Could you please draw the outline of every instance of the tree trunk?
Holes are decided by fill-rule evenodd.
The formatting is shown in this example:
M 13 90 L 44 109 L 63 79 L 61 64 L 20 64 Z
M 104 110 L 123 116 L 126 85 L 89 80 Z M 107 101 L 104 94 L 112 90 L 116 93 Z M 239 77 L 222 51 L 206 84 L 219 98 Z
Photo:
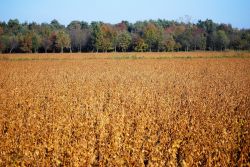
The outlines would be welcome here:
M 15 48 L 11 48 L 10 52 L 8 53 L 12 53 L 12 50 Z
M 81 45 L 80 43 L 78 52 L 80 53 L 82 48 L 81 49 Z
M 63 53 L 63 45 L 61 48 L 61 53 Z

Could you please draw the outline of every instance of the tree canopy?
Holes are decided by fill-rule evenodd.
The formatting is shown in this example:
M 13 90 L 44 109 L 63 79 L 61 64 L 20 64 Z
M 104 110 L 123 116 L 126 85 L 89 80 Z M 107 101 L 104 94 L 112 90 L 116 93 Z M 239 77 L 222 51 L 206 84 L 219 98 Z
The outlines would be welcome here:
M 207 50 L 216 50 L 220 51 L 229 49 L 232 50 L 250 50 L 250 29 L 241 29 L 233 28 L 230 24 L 216 23 L 208 19 L 204 21 L 199 20 L 196 24 L 188 22 L 187 23 L 158 19 L 160 20 L 138 21 L 134 23 L 130 23 L 127 21 L 122 21 L 116 24 L 112 24 L 100 22 L 95 22 L 89 23 L 82 21 L 73 21 L 67 26 L 62 25 L 55 19 L 48 23 L 39 24 L 35 22 L 29 23 L 21 23 L 16 19 L 12 19 L 7 22 L 0 22 L 0 52 L 5 53 L 32 53 L 63 52 L 123 52 L 127 51 L 129 52 L 162 51 L 184 51 Z

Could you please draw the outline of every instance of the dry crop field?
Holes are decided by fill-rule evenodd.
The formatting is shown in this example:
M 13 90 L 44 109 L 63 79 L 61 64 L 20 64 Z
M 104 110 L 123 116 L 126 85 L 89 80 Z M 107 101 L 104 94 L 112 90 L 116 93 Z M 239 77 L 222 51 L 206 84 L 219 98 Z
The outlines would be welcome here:
M 250 166 L 250 53 L 244 52 L 195 52 L 193 53 L 142 53 L 72 54 L 0 55 L 0 166 L 137 166 L 228 166 Z

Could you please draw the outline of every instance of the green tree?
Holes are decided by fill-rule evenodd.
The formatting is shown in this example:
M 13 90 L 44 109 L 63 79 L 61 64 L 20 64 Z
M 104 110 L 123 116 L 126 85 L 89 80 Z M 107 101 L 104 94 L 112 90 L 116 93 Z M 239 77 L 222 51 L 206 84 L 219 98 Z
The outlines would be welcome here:
M 7 30 L 9 34 L 12 34 L 17 35 L 19 32 L 20 34 L 21 26 L 18 19 L 13 19 L 15 20 L 10 19 L 8 22 L 8 26 Z
M 217 42 L 216 40 L 217 44 L 217 48 L 221 50 L 221 51 L 226 49 L 228 46 L 230 41 L 229 40 L 229 39 L 224 30 L 219 30 L 217 33 Z
M 33 49 L 35 53 L 37 53 L 40 46 L 41 46 L 42 40 L 40 36 L 41 35 L 36 34 L 38 33 L 33 32 L 32 35 L 32 49 Z
M 150 52 L 152 51 L 152 47 L 155 45 L 157 45 L 157 40 L 159 39 L 159 35 L 158 32 L 159 34 L 157 27 L 152 23 L 148 23 L 145 28 L 144 31 L 144 35 L 145 41 L 148 46 Z
M 2 53 L 7 51 L 9 48 L 9 38 L 11 38 L 7 35 L 2 35 L 0 39 L 1 41 L 1 46 L 0 50 Z
M 121 32 L 118 36 L 118 47 L 123 51 L 121 52 L 125 52 L 128 48 L 131 43 L 132 40 L 131 35 L 126 31 Z
M 250 30 L 244 30 L 242 33 L 241 37 L 240 48 L 240 49 L 245 50 L 250 50 Z
M 61 53 L 63 53 L 63 50 L 65 47 L 68 48 L 70 47 L 70 39 L 69 34 L 62 30 L 60 31 L 58 31 L 57 34 L 56 42 L 58 47 L 61 48 Z
M 155 51 L 204 50 L 224 50 L 228 48 L 238 50 L 250 50 L 250 30 L 233 28 L 230 24 L 219 24 L 215 23 L 211 20 L 200 21 L 196 24 L 190 24 L 190 17 L 187 17 L 186 22 L 182 22 L 162 20 L 137 21 L 137 22 L 133 24 L 126 21 L 113 25 L 111 24 L 99 22 L 92 22 L 90 26 L 86 22 L 80 21 L 72 21 L 66 28 L 56 20 L 52 20 L 49 24 L 46 23 L 38 24 L 34 22 L 30 23 L 25 22 L 21 23 L 16 19 L 11 19 L 6 23 L 0 21 L 0 52 L 38 52 L 44 50 L 46 52 L 58 52 L 59 50 L 63 51 L 64 47 L 68 47 L 63 34 L 57 33 L 62 31 L 68 34 L 70 38 L 70 51 L 72 50 L 76 52 L 86 51 L 90 51 L 90 50 L 99 52 L 116 51 L 117 47 L 121 51 Z
M 183 50 L 188 51 L 190 50 L 191 43 L 191 39 L 192 35 L 190 29 L 186 29 L 184 33 L 180 34 L 177 38 L 177 43 L 178 41 L 181 45 Z
M 64 28 L 64 26 L 59 23 L 55 18 L 54 20 L 52 20 L 50 24 L 52 29 L 55 30 L 65 29 Z
M 0 25 L 0 52 L 1 54 L 4 49 L 3 35 L 3 29 Z
M 91 25 L 91 36 L 92 46 L 94 50 L 95 48 L 96 52 L 99 52 L 100 48 L 101 50 L 102 45 L 103 35 L 101 29 L 100 23 L 98 22 L 92 22 Z

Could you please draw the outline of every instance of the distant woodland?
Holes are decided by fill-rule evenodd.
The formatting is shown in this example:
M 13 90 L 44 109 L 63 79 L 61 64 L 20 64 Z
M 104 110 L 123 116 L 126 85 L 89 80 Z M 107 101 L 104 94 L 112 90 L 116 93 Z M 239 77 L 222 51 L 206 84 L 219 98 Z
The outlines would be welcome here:
M 161 52 L 205 50 L 212 51 L 237 50 L 250 50 L 250 29 L 240 29 L 232 27 L 230 24 L 220 24 L 216 23 L 211 20 L 199 21 L 195 24 L 190 22 L 161 20 L 138 21 L 135 23 L 130 23 L 127 21 L 123 21 L 117 24 L 112 24 L 100 22 L 93 22 L 89 23 L 82 21 L 72 21 L 69 25 L 65 26 L 61 24 L 56 20 L 52 20 L 49 24 L 45 23 L 39 24 L 35 22 L 29 23 L 21 23 L 16 19 L 12 19 L 7 22 L 0 22 L 0 52 L 5 53 L 47 53 L 70 52 Z

